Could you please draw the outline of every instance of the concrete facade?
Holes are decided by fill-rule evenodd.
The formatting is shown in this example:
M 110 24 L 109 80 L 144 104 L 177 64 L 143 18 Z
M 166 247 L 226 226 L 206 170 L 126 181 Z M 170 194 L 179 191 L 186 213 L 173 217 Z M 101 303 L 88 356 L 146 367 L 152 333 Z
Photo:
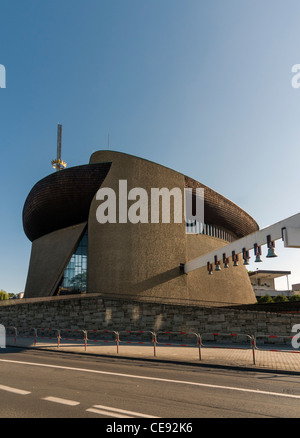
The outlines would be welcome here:
M 89 240 L 88 253 L 89 266 L 88 271 L 88 277 L 89 291 L 98 292 L 136 295 L 145 294 L 149 296 L 165 296 L 170 294 L 174 297 L 187 298 L 187 279 L 180 271 L 179 266 L 186 258 L 186 244 L 185 223 L 136 223 L 114 223 L 99 224 L 96 219 L 96 212 L 99 202 L 94 198 L 91 204 L 89 219 L 89 236 L 94 236 Z M 93 154 L 89 163 L 111 161 L 112 165 L 103 185 L 113 189 L 119 197 L 119 180 L 127 180 L 128 192 L 133 188 L 140 187 L 146 190 L 150 199 L 150 188 L 160 188 L 165 187 L 169 189 L 176 187 L 184 188 L 184 177 L 180 174 L 151 162 L 127 155 L 108 151 L 101 151 Z M 117 218 L 120 213 L 117 207 Z M 149 218 L 151 212 L 149 202 Z
M 54 294 L 64 270 L 87 224 L 83 223 L 49 233 L 33 241 L 32 246 L 28 275 L 24 294 L 36 297 L 50 296 Z
M 86 226 L 88 231 L 88 242 L 87 293 L 104 293 L 112 296 L 149 297 L 187 303 L 194 300 L 207 305 L 248 304 L 256 301 L 245 266 L 231 267 L 209 276 L 205 267 L 186 275 L 180 271 L 180 264 L 226 244 L 226 240 L 215 236 L 199 234 L 187 234 L 184 220 L 180 223 L 176 223 L 172 220 L 168 223 L 99 223 L 95 214 L 100 203 L 97 199 L 97 190 L 101 187 L 108 187 L 114 190 L 118 197 L 120 180 L 126 180 L 128 192 L 131 188 L 141 187 L 147 191 L 149 199 L 151 188 L 180 188 L 183 192 L 186 187 L 204 187 L 204 217 L 205 223 L 225 231 L 234 239 L 238 238 L 258 230 L 256 222 L 244 211 L 235 204 L 202 184 L 180 173 L 144 159 L 113 151 L 98 151 L 91 156 L 89 165 L 80 166 L 64 170 L 45 178 L 34 187 L 25 203 L 23 216 L 25 232 L 32 241 L 32 251 L 25 292 L 25 298 L 55 295 L 59 280 Z M 63 186 L 63 191 L 52 192 L 52 188 Z M 47 222 L 41 225 L 40 221 L 48 215 Z M 80 186 L 77 182 L 78 171 L 81 175 Z M 70 213 L 69 196 L 73 200 Z M 73 190 L 81 191 L 74 195 Z M 56 205 L 60 205 L 60 209 L 56 210 Z M 82 192 L 82 186 L 87 188 Z

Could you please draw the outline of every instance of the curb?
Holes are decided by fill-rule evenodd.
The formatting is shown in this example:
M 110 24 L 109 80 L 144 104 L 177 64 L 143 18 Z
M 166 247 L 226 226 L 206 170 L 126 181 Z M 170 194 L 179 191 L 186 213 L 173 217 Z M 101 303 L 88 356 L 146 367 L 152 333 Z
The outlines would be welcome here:
M 62 353 L 73 355 L 87 356 L 113 359 L 122 360 L 140 361 L 144 362 L 157 363 L 178 365 L 198 367 L 206 368 L 223 369 L 238 371 L 254 372 L 290 375 L 300 376 L 300 371 L 285 370 L 281 370 L 269 368 L 259 368 L 254 366 L 228 365 L 229 364 L 204 363 L 203 361 L 195 362 L 183 361 L 172 359 L 150 358 L 130 356 L 121 356 L 105 354 L 94 353 L 88 352 L 82 352 L 59 350 L 55 350 L 47 347 L 43 348 L 35 346 L 36 347 L 24 346 L 6 346 L 12 348 L 17 348 L 27 350 L 54 352 Z

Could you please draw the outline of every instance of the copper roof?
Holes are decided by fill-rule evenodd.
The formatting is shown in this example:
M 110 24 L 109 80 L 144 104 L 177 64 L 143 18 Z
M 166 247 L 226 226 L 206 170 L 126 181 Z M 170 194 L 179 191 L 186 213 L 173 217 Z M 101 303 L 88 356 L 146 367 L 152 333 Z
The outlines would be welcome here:
M 54 231 L 87 221 L 91 202 L 94 196 L 104 180 L 110 168 L 111 163 L 96 163 L 68 168 L 51 174 L 39 181 L 31 190 L 25 202 L 23 210 L 23 225 L 26 236 L 32 241 L 44 235 Z
M 234 234 L 237 238 L 241 238 L 249 234 L 259 230 L 259 227 L 255 220 L 246 212 L 234 203 L 205 185 L 189 177 L 185 176 L 185 188 L 204 188 L 204 222 L 207 224 L 213 225 L 221 227 Z

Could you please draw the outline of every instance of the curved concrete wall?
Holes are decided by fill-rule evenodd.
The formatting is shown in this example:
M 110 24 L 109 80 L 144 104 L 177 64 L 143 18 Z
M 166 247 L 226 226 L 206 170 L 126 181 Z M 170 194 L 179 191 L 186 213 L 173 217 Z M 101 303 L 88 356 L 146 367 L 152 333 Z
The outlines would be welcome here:
M 133 224 L 129 222 L 124 224 L 116 223 L 99 224 L 96 218 L 96 210 L 100 203 L 95 196 L 91 205 L 88 226 L 89 239 L 88 244 L 88 290 L 92 292 L 119 293 L 139 295 L 143 294 L 157 296 L 166 296 L 171 293 L 173 297 L 186 298 L 186 276 L 182 275 L 179 268 L 180 264 L 186 259 L 186 248 L 185 223 L 160 223 L 156 224 L 146 223 Z M 133 188 L 140 187 L 146 190 L 150 199 L 150 188 L 160 188 L 165 187 L 169 189 L 176 187 L 184 188 L 184 178 L 181 174 L 146 160 L 110 151 L 101 151 L 92 155 L 90 162 L 112 161 L 111 168 L 102 186 L 113 188 L 118 197 L 119 193 L 119 180 L 127 180 L 128 191 Z
M 175 299 L 181 302 L 185 300 L 197 300 L 216 305 L 232 303 L 252 303 L 256 301 L 245 267 L 241 266 L 221 271 L 212 276 L 208 276 L 206 267 L 183 276 L 179 268 L 180 264 L 226 244 L 224 240 L 202 235 L 191 235 L 185 233 L 185 223 L 133 224 L 99 224 L 96 219 L 96 210 L 100 203 L 94 196 L 91 206 L 88 225 L 89 232 L 88 255 L 88 291 L 115 294 L 143 295 Z M 151 188 L 171 188 L 178 187 L 183 190 L 186 184 L 185 176 L 158 164 L 132 156 L 111 151 L 100 151 L 93 154 L 90 163 L 108 161 L 112 163 L 109 173 L 103 183 L 103 187 L 112 187 L 118 195 L 119 180 L 128 180 L 128 191 L 135 187 L 143 187 L 149 194 Z M 249 223 L 249 233 L 258 228 L 254 220 L 242 210 L 230 201 L 226 200 L 230 207 L 230 212 L 234 219 L 234 228 L 239 221 L 238 215 L 241 214 L 241 223 L 246 215 Z M 225 198 L 219 195 L 223 206 Z
M 233 266 L 231 258 L 229 258 L 229 268 L 221 268 L 220 272 L 213 271 L 213 275 L 208 275 L 206 267 L 198 269 L 187 274 L 187 283 L 188 295 L 190 300 L 200 300 L 207 304 L 216 305 L 225 305 L 228 303 L 256 303 L 256 298 L 250 282 L 248 273 L 241 261 L 237 267 Z M 190 260 L 200 256 L 226 245 L 226 242 L 213 237 L 202 235 L 187 235 L 187 259 Z

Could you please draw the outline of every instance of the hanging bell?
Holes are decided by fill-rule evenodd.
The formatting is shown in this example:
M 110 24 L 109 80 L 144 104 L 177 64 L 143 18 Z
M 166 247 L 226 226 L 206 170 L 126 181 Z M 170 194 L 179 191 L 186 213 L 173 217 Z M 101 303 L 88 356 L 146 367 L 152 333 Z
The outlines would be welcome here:
M 275 246 L 274 241 L 271 240 L 271 236 L 269 235 L 268 234 L 267 239 L 268 253 L 266 257 L 269 258 L 277 257 L 277 254 L 275 252 Z
M 266 257 L 269 258 L 277 257 L 277 253 L 276 255 L 274 247 L 270 247 L 268 250 L 268 253 Z
M 235 254 L 235 251 L 232 251 L 232 256 L 233 266 L 238 266 L 238 255 Z
M 228 268 L 229 267 L 228 262 L 228 258 L 227 258 L 225 253 L 223 253 L 223 260 L 224 268 Z
M 211 275 L 212 275 L 212 266 L 210 262 L 207 262 L 207 266 L 208 274 Z
M 239 258 L 238 255 L 235 254 L 234 257 L 234 261 L 233 265 L 234 267 L 238 266 L 238 262 Z
M 255 262 L 262 262 L 260 254 L 257 254 L 255 260 Z
M 243 265 L 249 265 L 249 259 L 250 259 L 249 255 L 249 251 L 247 251 L 244 247 L 243 250 L 243 258 L 244 262 Z
M 218 262 L 217 256 L 214 257 L 215 267 L 215 271 L 221 271 L 220 262 L 219 260 Z

